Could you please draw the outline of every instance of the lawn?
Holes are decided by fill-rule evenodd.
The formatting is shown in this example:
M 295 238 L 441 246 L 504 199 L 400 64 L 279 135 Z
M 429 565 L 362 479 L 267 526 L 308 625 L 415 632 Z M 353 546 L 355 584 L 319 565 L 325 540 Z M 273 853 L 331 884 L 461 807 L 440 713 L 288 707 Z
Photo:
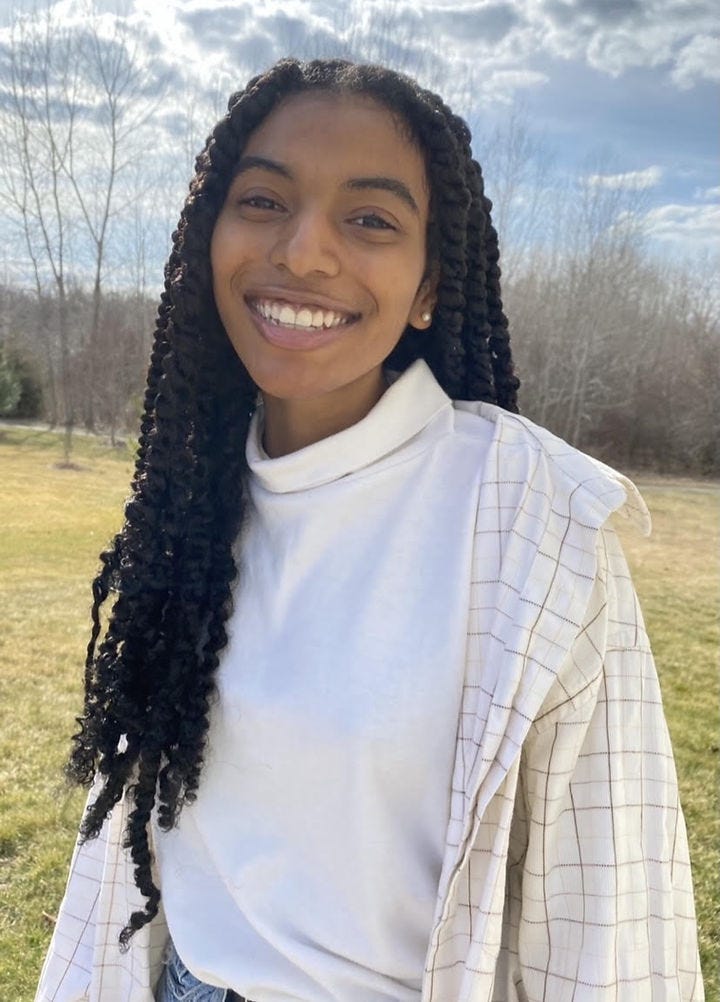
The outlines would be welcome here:
M 131 469 L 129 453 L 104 447 L 94 439 L 77 438 L 73 458 L 76 468 L 62 468 L 60 438 L 48 433 L 15 429 L 0 432 L 0 782 L 0 1000 L 30 1002 L 62 892 L 84 794 L 67 787 L 60 772 L 80 702 L 81 668 L 88 631 L 89 583 L 97 565 L 97 554 L 119 525 Z M 719 759 L 718 672 L 720 584 L 720 486 L 713 484 L 639 478 L 639 483 L 653 515 L 655 532 L 649 541 L 622 530 L 656 654 L 675 749 L 691 846 L 707 997 L 710 1002 L 720 1002 L 717 956 L 720 939 Z

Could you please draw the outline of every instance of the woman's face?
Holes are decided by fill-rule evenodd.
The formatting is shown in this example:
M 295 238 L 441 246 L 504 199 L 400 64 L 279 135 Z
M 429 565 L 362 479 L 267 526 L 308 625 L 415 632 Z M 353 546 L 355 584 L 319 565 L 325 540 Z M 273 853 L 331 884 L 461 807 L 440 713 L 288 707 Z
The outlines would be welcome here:
M 420 315 L 434 306 L 434 289 L 424 281 L 429 195 L 422 153 L 402 135 L 392 114 L 370 99 L 315 93 L 290 97 L 259 126 L 248 141 L 213 233 L 211 251 L 214 293 L 220 316 L 233 346 L 263 394 L 276 399 L 325 401 L 337 411 L 339 401 L 355 409 L 373 405 L 382 364 L 409 323 L 421 329 L 429 325 Z

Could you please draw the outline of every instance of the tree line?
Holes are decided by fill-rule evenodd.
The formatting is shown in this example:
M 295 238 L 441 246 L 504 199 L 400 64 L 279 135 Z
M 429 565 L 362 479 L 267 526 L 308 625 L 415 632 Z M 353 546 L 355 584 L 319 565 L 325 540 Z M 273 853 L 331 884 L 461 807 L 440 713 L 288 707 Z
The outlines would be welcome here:
M 57 24 L 49 7 L 42 14 L 16 20 L 0 58 L 0 219 L 6 235 L 4 275 L 0 274 L 0 414 L 41 417 L 64 430 L 68 453 L 76 426 L 117 436 L 135 431 L 161 275 L 153 272 L 169 237 L 202 133 L 219 111 L 189 100 L 182 115 L 160 129 L 162 80 L 142 55 L 142 39 L 118 18 L 101 18 L 90 7 L 81 31 Z M 640 227 L 642 192 L 594 184 L 589 170 L 559 186 L 545 151 L 519 116 L 510 115 L 503 129 L 487 137 L 472 121 L 501 239 L 504 295 L 522 387 L 522 411 L 569 441 L 621 467 L 720 474 L 719 418 L 714 385 L 720 366 L 720 310 L 709 264 L 692 267 L 655 260 L 648 250 Z M 173 136 L 169 156 L 159 155 L 162 135 Z

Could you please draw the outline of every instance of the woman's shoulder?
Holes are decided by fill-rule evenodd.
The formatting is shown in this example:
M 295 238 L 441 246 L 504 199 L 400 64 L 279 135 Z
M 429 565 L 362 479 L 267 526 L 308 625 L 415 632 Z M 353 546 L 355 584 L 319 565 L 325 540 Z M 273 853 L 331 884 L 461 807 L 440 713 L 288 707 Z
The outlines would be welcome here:
M 645 535 L 651 530 L 648 510 L 637 488 L 629 478 L 606 464 L 574 447 L 550 431 L 522 415 L 512 413 L 490 403 L 475 401 L 453 401 L 456 432 L 471 437 L 481 436 L 490 442 L 483 474 L 483 483 L 489 482 L 506 495 L 508 506 L 513 507 L 511 499 L 516 495 L 518 504 L 530 493 L 545 497 L 552 507 L 561 507 L 574 513 L 575 518 L 585 518 L 597 527 L 602 524 L 614 513 L 628 519 Z

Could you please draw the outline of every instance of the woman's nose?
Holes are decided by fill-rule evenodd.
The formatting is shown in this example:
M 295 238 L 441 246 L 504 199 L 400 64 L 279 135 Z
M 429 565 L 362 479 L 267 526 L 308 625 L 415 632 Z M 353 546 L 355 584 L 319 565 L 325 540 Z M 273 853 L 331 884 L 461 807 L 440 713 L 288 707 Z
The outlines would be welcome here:
M 314 211 L 307 211 L 290 217 L 282 228 L 271 253 L 271 262 L 277 267 L 283 267 L 296 276 L 301 277 L 314 273 L 333 277 L 339 273 L 340 263 L 335 233 L 331 222 L 321 213 Z

